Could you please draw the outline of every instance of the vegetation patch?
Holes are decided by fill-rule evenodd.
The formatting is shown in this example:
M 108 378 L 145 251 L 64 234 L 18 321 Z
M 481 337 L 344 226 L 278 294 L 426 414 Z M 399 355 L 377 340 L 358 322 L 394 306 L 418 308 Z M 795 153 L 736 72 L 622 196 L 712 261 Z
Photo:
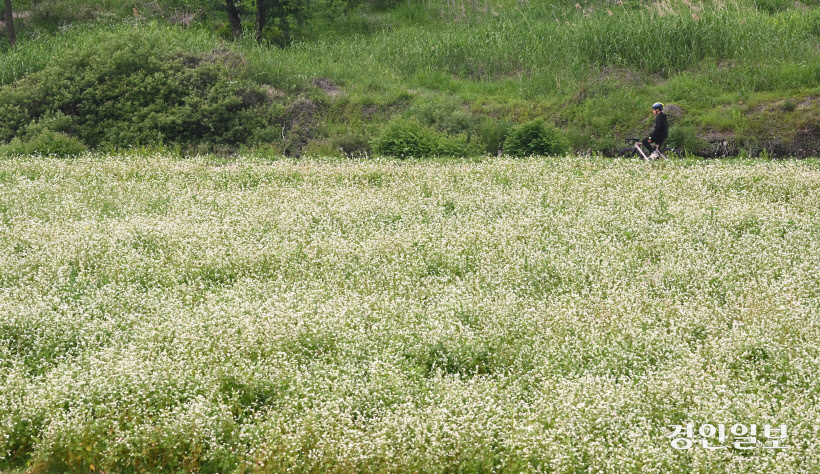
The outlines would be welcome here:
M 569 142 L 563 134 L 552 126 L 546 125 L 543 120 L 535 120 L 522 125 L 513 129 L 504 143 L 504 149 L 507 154 L 520 157 L 536 155 L 558 155 L 563 154 L 569 151 Z
M 194 54 L 184 51 L 180 46 L 166 43 L 153 31 L 117 28 L 100 36 L 94 44 L 75 46 L 49 66 L 13 84 L 0 88 L 0 111 L 6 119 L 0 126 L 0 140 L 11 142 L 0 150 L 5 154 L 26 153 L 78 154 L 87 148 L 111 150 L 142 146 L 177 146 L 193 150 L 210 151 L 269 141 L 282 107 L 262 88 L 248 79 L 246 61 L 232 50 L 215 50 Z
M 356 160 L 241 158 L 224 167 L 202 157 L 90 154 L 66 161 L 47 157 L 9 157 L 0 164 L 0 300 L 0 470 L 35 472 L 404 472 L 519 471 L 622 472 L 633 466 L 662 466 L 665 473 L 690 465 L 704 472 L 797 472 L 820 463 L 814 420 L 820 412 L 817 387 L 820 290 L 816 277 L 820 243 L 816 214 L 820 201 L 820 168 L 816 160 L 700 160 L 617 163 L 598 157 L 549 157 L 409 162 L 396 159 Z M 672 447 L 670 424 L 713 423 L 757 425 L 759 446 L 751 450 L 735 449 L 732 438 L 708 440 L 725 448 L 718 457 L 704 456 L 700 443 L 685 451 Z M 788 456 L 764 448 L 763 425 L 787 425 Z
M 672 126 L 669 144 L 683 156 L 814 156 L 820 151 L 816 98 L 820 92 L 820 55 L 817 51 L 819 7 L 810 3 L 736 1 L 731 6 L 718 2 L 624 2 L 611 5 L 551 4 L 545 0 L 478 2 L 443 1 L 407 2 L 356 0 L 312 0 L 265 3 L 173 0 L 142 5 L 78 0 L 55 2 L 17 1 L 18 45 L 12 50 L 0 34 L 0 113 L 9 118 L 0 127 L 0 153 L 73 155 L 83 150 L 162 149 L 180 154 L 255 152 L 266 157 L 320 155 L 360 158 L 382 153 L 393 156 L 496 155 L 502 150 L 518 153 L 546 153 L 503 143 L 513 129 L 539 119 L 565 136 L 571 152 L 612 153 L 623 146 L 625 138 L 647 135 L 652 126 L 649 104 L 665 102 Z M 393 121 L 418 122 L 428 129 L 425 137 L 397 139 Z
M 385 128 L 381 135 L 374 140 L 373 145 L 374 150 L 384 155 L 403 158 L 433 156 L 465 156 L 476 154 L 478 150 L 475 143 L 470 143 L 470 138 L 466 133 L 454 136 L 438 132 L 416 120 L 399 119 L 392 120 Z

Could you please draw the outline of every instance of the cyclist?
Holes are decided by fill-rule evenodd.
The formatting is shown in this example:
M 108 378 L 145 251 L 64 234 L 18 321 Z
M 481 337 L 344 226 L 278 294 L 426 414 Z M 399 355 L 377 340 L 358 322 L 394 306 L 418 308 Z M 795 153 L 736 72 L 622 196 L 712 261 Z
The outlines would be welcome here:
M 658 157 L 658 153 L 654 146 L 657 145 L 659 149 L 668 136 L 668 123 L 666 114 L 663 111 L 663 104 L 659 102 L 652 105 L 652 111 L 655 116 L 654 128 L 649 137 L 641 142 L 644 147 L 651 152 L 648 158 L 650 159 L 654 159 Z

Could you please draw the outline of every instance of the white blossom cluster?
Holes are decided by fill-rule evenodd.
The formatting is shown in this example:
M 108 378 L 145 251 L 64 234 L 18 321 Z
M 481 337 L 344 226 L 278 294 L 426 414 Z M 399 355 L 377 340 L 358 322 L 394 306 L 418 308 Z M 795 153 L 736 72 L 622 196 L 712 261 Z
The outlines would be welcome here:
M 128 472 L 812 472 L 820 463 L 820 171 L 817 162 L 633 162 L 584 157 L 515 160 L 500 158 L 477 163 L 298 161 L 264 162 L 247 157 L 227 166 L 159 157 L 90 157 L 69 161 L 25 157 L 0 161 L 0 470 Z M 670 424 L 786 424 L 788 449 L 675 449 L 669 444 Z

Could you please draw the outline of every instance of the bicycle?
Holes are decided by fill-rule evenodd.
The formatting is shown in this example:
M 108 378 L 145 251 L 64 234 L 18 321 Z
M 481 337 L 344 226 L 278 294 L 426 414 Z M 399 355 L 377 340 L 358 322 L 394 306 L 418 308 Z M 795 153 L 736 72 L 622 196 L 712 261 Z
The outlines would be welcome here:
M 630 137 L 624 139 L 625 143 L 630 146 L 621 149 L 617 152 L 617 156 L 626 158 L 639 157 L 644 160 L 649 160 L 655 158 L 650 158 L 652 155 L 647 156 L 641 147 L 641 139 L 639 138 Z M 658 158 L 668 159 L 665 153 L 673 152 L 671 153 L 676 153 L 675 148 L 668 148 L 664 146 L 658 147 L 656 144 L 655 150 L 658 154 Z

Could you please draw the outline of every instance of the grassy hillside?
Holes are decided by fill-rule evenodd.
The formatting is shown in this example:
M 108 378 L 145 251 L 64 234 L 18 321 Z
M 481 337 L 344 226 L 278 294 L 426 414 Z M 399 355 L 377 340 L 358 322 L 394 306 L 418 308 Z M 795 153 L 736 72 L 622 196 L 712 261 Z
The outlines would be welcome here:
M 820 128 L 817 97 L 820 85 L 820 8 L 811 2 L 636 2 L 456 1 L 323 3 L 291 26 L 288 45 L 258 44 L 248 34 L 240 41 L 231 40 L 219 2 L 170 2 L 148 9 L 125 2 L 105 2 L 97 10 L 78 0 L 64 3 L 59 21 L 43 13 L 50 4 L 36 3 L 20 22 L 21 44 L 14 52 L 5 47 L 0 58 L 0 104 L 16 104 L 20 110 L 3 109 L 13 123 L 0 129 L 0 138 L 10 144 L 0 151 L 42 151 L 32 144 L 56 113 L 70 117 L 53 132 L 77 139 L 83 147 L 109 149 L 143 146 L 171 148 L 185 152 L 259 149 L 269 153 L 350 155 L 379 153 L 378 140 L 393 120 L 416 123 L 453 154 L 496 153 L 513 127 L 539 117 L 562 130 L 576 151 L 608 152 L 618 147 L 623 136 L 642 135 L 651 128 L 649 105 L 657 100 L 668 104 L 673 125 L 671 143 L 699 155 L 739 153 L 806 156 L 820 151 Z M 114 46 L 123 51 L 122 83 L 145 81 L 144 77 L 129 77 L 134 44 L 157 43 L 158 52 L 142 51 L 171 62 L 186 54 L 197 54 L 228 74 L 214 78 L 215 94 L 239 98 L 240 108 L 219 110 L 228 116 L 237 111 L 255 116 L 256 124 L 231 136 L 188 137 L 138 116 L 141 109 L 160 106 L 133 100 L 133 115 L 110 116 L 107 122 L 147 131 L 144 135 L 89 139 L 84 127 L 96 125 L 76 108 L 86 92 L 79 85 L 61 102 L 45 99 L 52 92 L 36 84 L 88 74 L 88 88 L 105 81 L 107 72 L 93 70 L 99 65 L 76 58 L 116 57 Z M 236 79 L 265 91 L 266 98 L 249 106 L 241 96 L 219 87 Z M 202 104 L 192 107 L 188 124 L 214 123 Z M 88 113 L 122 99 L 115 94 L 86 103 Z M 191 75 L 185 64 L 163 76 Z M 112 45 L 112 38 L 131 37 L 131 41 Z M 226 52 L 231 55 L 234 66 L 225 67 Z M 32 101 L 41 105 L 36 111 L 26 109 Z

